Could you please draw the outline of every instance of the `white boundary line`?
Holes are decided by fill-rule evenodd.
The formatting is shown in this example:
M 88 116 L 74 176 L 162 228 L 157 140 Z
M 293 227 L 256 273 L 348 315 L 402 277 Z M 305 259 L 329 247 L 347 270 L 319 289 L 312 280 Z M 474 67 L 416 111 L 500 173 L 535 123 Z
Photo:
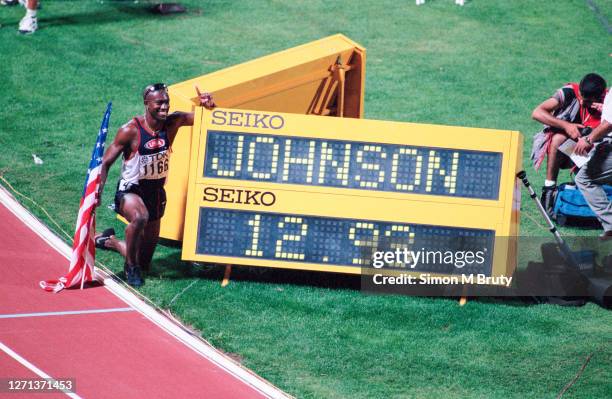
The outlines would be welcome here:
M 272 399 L 286 399 L 292 397 L 257 375 L 239 364 L 221 352 L 187 332 L 187 328 L 178 325 L 168 319 L 105 273 L 96 269 L 96 278 L 104 281 L 105 288 L 125 302 L 175 338 L 193 350 L 265 396 Z M 41 238 L 69 260 L 71 255 L 71 248 L 15 200 L 13 196 L 0 184 L 0 202 Z
M 55 379 L 44 372 L 1 342 L 0 343 L 0 350 L 4 351 L 8 355 L 33 372 L 42 378 L 49 379 L 53 383 L 57 381 Z M 81 397 L 75 393 L 69 391 L 57 390 L 74 399 L 81 399 Z
M 107 313 L 122 312 L 126 312 L 133 311 L 136 309 L 129 307 L 124 308 L 116 308 L 98 309 L 86 310 L 68 311 L 46 312 L 27 313 L 9 314 L 0 314 L 0 319 L 8 319 L 19 318 L 36 317 L 59 316 L 71 315 L 92 314 Z

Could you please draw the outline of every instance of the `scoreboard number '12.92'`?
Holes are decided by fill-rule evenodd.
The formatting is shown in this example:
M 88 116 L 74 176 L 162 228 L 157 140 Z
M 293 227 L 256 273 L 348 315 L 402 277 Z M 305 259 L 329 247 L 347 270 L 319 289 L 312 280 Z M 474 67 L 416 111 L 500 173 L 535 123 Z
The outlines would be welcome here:
M 506 238 L 517 235 L 520 194 L 514 174 L 520 166 L 521 137 L 518 132 L 506 131 L 228 109 L 198 110 L 193 131 L 186 217 L 183 239 L 183 258 L 197 261 L 339 272 L 360 274 L 363 268 L 371 267 L 375 252 L 405 249 L 424 254 L 408 262 L 387 265 L 402 271 L 415 273 L 426 272 L 440 275 L 478 273 L 491 276 L 512 274 L 516 260 L 516 250 Z

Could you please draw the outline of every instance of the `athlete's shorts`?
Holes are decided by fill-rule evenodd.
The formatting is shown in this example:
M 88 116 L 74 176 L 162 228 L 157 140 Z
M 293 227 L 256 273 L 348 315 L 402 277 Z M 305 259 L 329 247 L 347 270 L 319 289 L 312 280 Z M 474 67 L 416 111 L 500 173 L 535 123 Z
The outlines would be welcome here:
M 125 195 L 129 193 L 138 195 L 142 200 L 149 214 L 149 222 L 161 219 L 164 214 L 166 205 L 166 193 L 162 185 L 158 184 L 146 184 L 146 180 L 143 184 L 128 184 L 124 190 L 119 190 L 119 183 L 117 186 L 117 190 L 115 195 L 114 204 L 115 211 L 120 214 L 121 203 Z

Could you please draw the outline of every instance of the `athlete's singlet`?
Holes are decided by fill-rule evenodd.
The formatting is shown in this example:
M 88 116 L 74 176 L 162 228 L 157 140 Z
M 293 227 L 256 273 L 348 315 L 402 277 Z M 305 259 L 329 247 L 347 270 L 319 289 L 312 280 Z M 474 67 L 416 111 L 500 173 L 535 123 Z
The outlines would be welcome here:
M 120 191 L 128 190 L 131 185 L 145 185 L 149 188 L 157 187 L 162 188 L 168 173 L 169 161 L 169 141 L 165 129 L 160 131 L 155 135 L 143 127 L 137 118 L 133 118 L 138 128 L 138 138 L 139 142 L 137 151 L 132 153 L 127 159 L 124 157 L 118 189 Z

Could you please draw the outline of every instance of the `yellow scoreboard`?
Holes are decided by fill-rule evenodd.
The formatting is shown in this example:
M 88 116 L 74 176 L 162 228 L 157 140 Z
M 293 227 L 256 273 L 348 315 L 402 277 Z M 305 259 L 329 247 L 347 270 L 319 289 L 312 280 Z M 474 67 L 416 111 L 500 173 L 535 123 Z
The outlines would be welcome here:
M 407 272 L 441 274 L 484 274 L 488 276 L 511 275 L 516 265 L 516 249 L 507 238 L 517 235 L 520 192 L 515 175 L 521 166 L 522 138 L 519 132 L 317 116 L 220 108 L 209 111 L 198 107 L 192 137 L 187 204 L 183 242 L 183 259 L 212 262 L 360 274 L 363 268 L 372 267 L 374 253 L 402 248 L 425 252 L 458 253 L 473 251 L 481 254 L 459 263 L 440 259 L 409 266 Z

